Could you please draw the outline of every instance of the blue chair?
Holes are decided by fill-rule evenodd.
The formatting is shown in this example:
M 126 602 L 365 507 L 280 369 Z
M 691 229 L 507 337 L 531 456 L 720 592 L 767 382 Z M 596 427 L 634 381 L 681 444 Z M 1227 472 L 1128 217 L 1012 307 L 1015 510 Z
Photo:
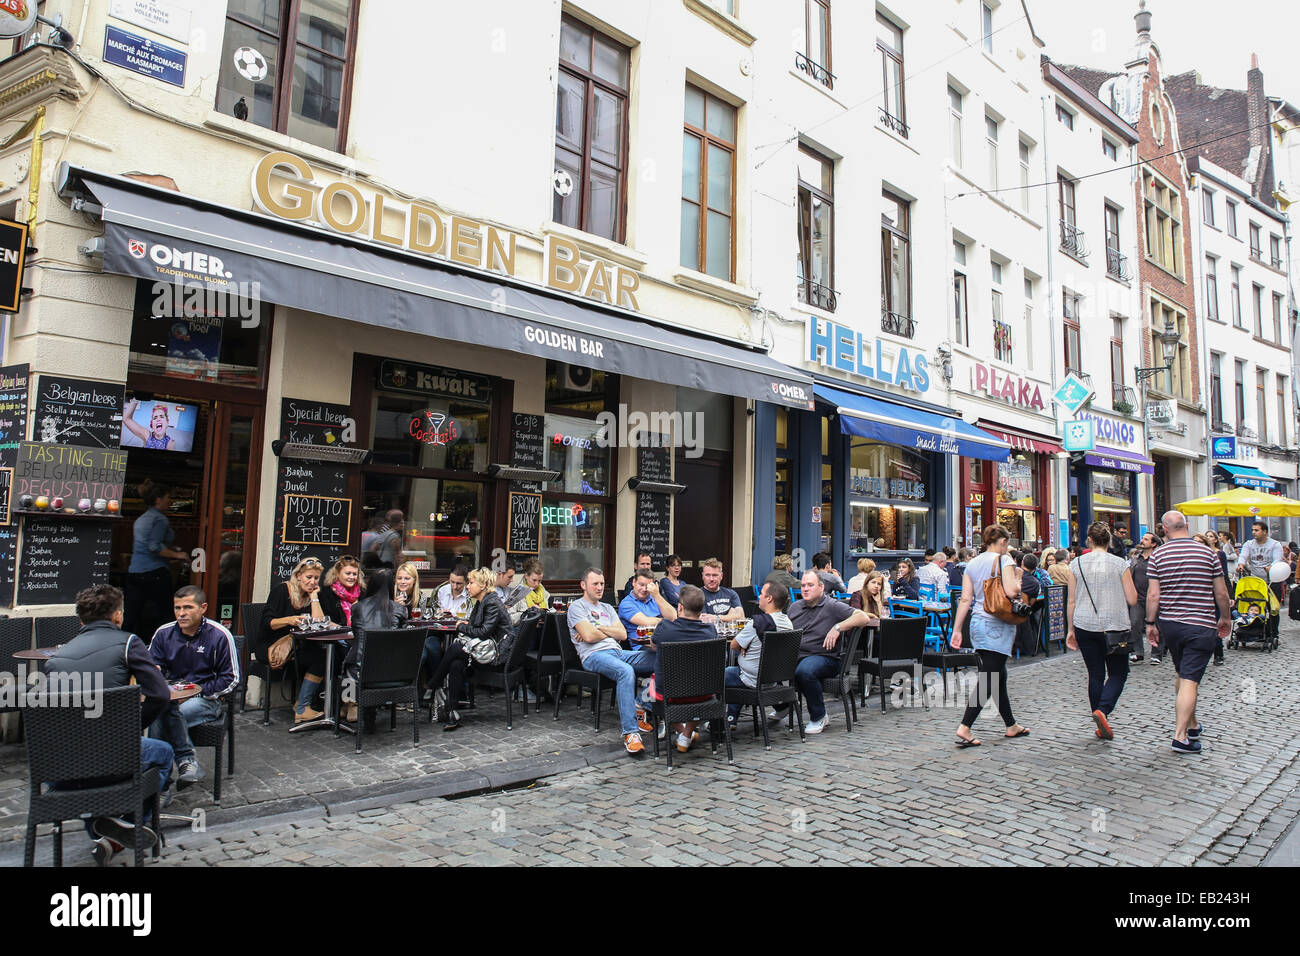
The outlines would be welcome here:
M 925 583 L 918 584 L 919 595 L 919 599 L 924 602 L 934 602 L 938 601 L 938 593 L 936 585 Z

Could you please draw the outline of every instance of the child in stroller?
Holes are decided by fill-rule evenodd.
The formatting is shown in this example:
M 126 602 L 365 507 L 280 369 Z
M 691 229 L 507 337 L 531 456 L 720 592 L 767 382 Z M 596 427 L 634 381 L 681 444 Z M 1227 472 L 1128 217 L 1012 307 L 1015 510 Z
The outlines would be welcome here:
M 1236 585 L 1233 629 L 1227 647 L 1260 646 L 1271 652 L 1279 645 L 1277 635 L 1280 622 L 1280 604 L 1267 582 L 1260 578 L 1247 576 L 1240 579 Z

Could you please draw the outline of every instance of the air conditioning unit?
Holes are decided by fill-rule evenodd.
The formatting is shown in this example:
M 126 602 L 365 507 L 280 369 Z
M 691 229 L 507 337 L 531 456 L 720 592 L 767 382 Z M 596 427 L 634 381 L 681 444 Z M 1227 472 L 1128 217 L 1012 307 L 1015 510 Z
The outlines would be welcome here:
M 591 368 L 565 364 L 563 375 L 563 386 L 566 391 L 590 392 L 593 386 L 592 382 L 593 374 Z

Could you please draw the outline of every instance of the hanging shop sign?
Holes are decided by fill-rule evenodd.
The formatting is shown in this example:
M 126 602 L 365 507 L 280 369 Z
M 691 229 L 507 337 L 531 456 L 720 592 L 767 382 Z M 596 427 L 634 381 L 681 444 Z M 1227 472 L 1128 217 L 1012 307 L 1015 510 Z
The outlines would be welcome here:
M 1062 385 L 1052 397 L 1073 415 L 1095 395 L 1095 389 L 1073 373 L 1068 373 Z
M 486 377 L 454 370 L 390 359 L 385 359 L 380 364 L 378 375 L 378 384 L 381 389 L 454 399 L 459 401 L 487 405 L 491 399 L 491 380 Z
M 1174 424 L 1176 413 L 1176 403 L 1171 400 L 1148 400 L 1146 407 L 1146 422 L 1153 427 L 1168 428 Z
M 26 224 L 0 219 L 0 312 L 16 313 L 20 306 L 23 273 L 28 239 L 28 228 Z
M 1065 423 L 1063 430 L 1063 448 L 1068 451 L 1091 451 L 1095 446 L 1095 426 L 1091 420 L 1085 419 Z
M 319 224 L 339 234 L 367 239 L 406 251 L 520 279 L 516 233 L 466 217 L 446 213 L 425 202 L 407 201 L 348 180 L 319 182 L 309 162 L 293 154 L 279 151 L 266 154 L 252 171 L 252 194 L 258 209 L 280 219 Z M 542 283 L 551 288 L 638 311 L 639 274 L 625 267 L 594 256 L 584 265 L 578 243 L 555 234 L 545 238 Z
M 187 58 L 187 54 L 178 49 L 108 25 L 106 30 L 103 60 L 136 73 L 159 80 L 178 87 L 184 87 Z
M 426 445 L 450 445 L 460 436 L 460 429 L 454 419 L 449 418 L 445 411 L 431 409 L 413 415 L 408 430 L 410 437 Z
M 38 11 L 38 0 L 0 0 L 0 38 L 18 37 L 28 32 L 35 24 Z
M 1211 440 L 1212 459 L 1217 460 L 1228 460 L 1237 458 L 1237 436 L 1215 436 Z
M 891 342 L 878 336 L 872 338 L 845 326 L 810 315 L 806 319 L 806 359 L 824 367 L 923 394 L 929 390 L 931 383 L 926 356 L 920 352 Z
M 1007 372 L 987 363 L 982 363 L 972 367 L 972 383 L 974 390 L 1018 407 L 1042 411 L 1045 407 L 1040 384 Z

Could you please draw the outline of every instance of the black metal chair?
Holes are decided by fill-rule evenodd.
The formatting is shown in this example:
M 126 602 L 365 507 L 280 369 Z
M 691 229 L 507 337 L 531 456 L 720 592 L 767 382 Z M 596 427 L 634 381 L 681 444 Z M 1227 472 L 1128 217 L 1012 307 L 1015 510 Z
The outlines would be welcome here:
M 547 612 L 539 631 L 539 638 L 536 649 L 531 648 L 525 653 L 526 668 L 534 674 L 534 692 L 536 700 L 536 711 L 540 712 L 542 696 L 542 678 L 563 673 L 564 661 L 558 642 L 571 643 L 567 631 L 567 625 L 559 613 Z
M 559 684 L 555 697 L 553 719 L 558 721 L 560 705 L 566 689 L 570 685 L 577 685 L 579 689 L 577 706 L 580 710 L 582 703 L 582 692 L 585 688 L 592 692 L 592 708 L 595 726 L 595 730 L 599 732 L 601 711 L 600 702 L 606 688 L 611 688 L 611 694 L 616 686 L 615 682 L 597 673 L 584 669 L 572 640 L 566 640 L 561 637 L 557 642 L 562 661 L 559 673 Z
M 33 649 L 33 636 L 32 618 L 23 616 L 0 618 L 0 684 L 16 680 L 18 662 L 12 656 L 16 651 Z M 21 740 L 22 724 L 22 708 L 17 706 L 5 706 L 0 703 L 0 714 L 15 712 L 19 714 L 19 734 Z M 35 666 L 28 666 L 27 671 L 35 670 Z
M 840 638 L 839 669 L 836 674 L 822 681 L 823 695 L 837 698 L 841 704 L 846 724 L 846 732 L 852 732 L 853 721 L 857 719 L 856 704 L 853 693 L 853 666 L 857 659 L 857 651 L 863 629 L 859 627 L 851 629 Z
M 925 652 L 926 618 L 885 618 L 880 621 L 871 655 L 863 658 L 859 666 L 859 681 L 862 687 L 862 700 L 865 708 L 868 683 L 865 676 L 880 680 L 881 712 L 887 709 L 886 687 L 893 675 L 904 672 L 913 677 L 923 662 Z
M 236 646 L 236 662 L 239 669 L 239 681 L 235 688 L 220 698 L 222 702 L 222 714 L 217 719 L 189 728 L 190 739 L 198 747 L 213 747 L 215 751 L 213 790 L 213 800 L 219 803 L 221 798 L 222 768 L 223 750 L 227 753 L 228 760 L 227 775 L 233 775 L 235 771 L 235 710 L 237 702 L 242 699 L 247 684 L 248 666 L 247 638 L 243 635 L 233 635 Z
M 749 601 L 757 602 L 757 589 L 752 585 L 745 585 L 731 588 L 736 592 L 742 603 Z
M 390 705 L 390 729 L 395 731 L 397 706 L 401 704 L 409 704 L 418 711 L 420 668 L 428 628 L 403 628 L 391 630 L 369 630 L 360 632 L 358 654 L 360 661 L 355 687 L 355 703 L 359 709 Z M 361 754 L 363 727 L 357 727 L 355 733 L 356 753 Z M 417 713 L 413 718 L 413 742 L 419 744 L 419 717 Z M 343 682 L 339 682 L 336 693 L 341 697 Z M 341 726 L 336 724 L 335 737 L 341 733 Z
M 789 716 L 792 730 L 797 725 L 801 740 L 805 740 L 802 712 L 797 689 L 794 685 L 802 629 L 769 631 L 761 640 L 756 687 L 726 687 L 727 704 L 751 705 L 753 709 L 754 737 L 758 737 L 760 724 L 766 750 L 771 750 L 770 734 L 764 714 L 766 707 L 778 704 L 790 705 Z
M 662 687 L 656 679 L 656 691 L 665 697 L 660 701 L 654 701 L 650 713 L 654 727 L 654 752 L 657 760 L 659 753 L 658 725 L 660 721 L 670 725 L 688 721 L 703 720 L 709 722 L 712 753 L 717 753 L 717 725 L 722 724 L 728 763 L 734 763 L 730 727 L 726 719 L 725 676 L 728 640 L 718 640 L 672 641 L 658 648 L 658 677 L 662 679 Z M 672 770 L 675 743 L 666 732 L 667 767 Z
M 543 623 L 545 612 L 539 608 L 527 611 L 520 619 L 513 642 L 509 646 L 507 659 L 490 665 L 473 665 L 470 670 L 471 682 L 477 686 L 503 690 L 505 694 L 507 730 L 512 730 L 513 716 L 513 697 L 516 690 L 524 690 L 522 711 L 525 719 L 528 711 L 526 689 L 526 663 L 528 650 Z
M 25 715 L 28 737 L 29 801 L 23 866 L 33 866 L 37 826 L 42 823 L 54 823 L 53 865 L 62 866 L 62 823 L 88 814 L 94 816 L 133 814 L 135 821 L 135 865 L 143 865 L 143 825 L 141 813 L 145 800 L 151 798 L 155 824 L 160 811 L 157 773 L 143 776 L 141 758 L 141 713 L 139 688 L 131 685 L 102 691 L 102 712 L 91 717 L 81 694 L 65 694 L 42 701 L 42 706 L 28 708 Z M 155 843 L 152 856 L 158 857 L 159 849 Z
M 756 600 L 742 599 L 742 606 L 744 614 L 747 619 L 751 619 L 761 612 L 761 608 Z
M 946 678 L 947 671 L 957 671 L 978 666 L 979 658 L 973 651 L 965 648 L 961 649 L 953 649 L 950 643 L 945 642 L 944 651 L 924 651 L 922 657 L 922 681 L 924 685 L 924 674 L 926 669 L 938 672 Z M 865 707 L 865 691 L 864 689 L 863 702 Z
M 263 725 L 270 725 L 270 715 L 272 680 L 276 671 L 266 662 L 253 658 L 250 650 L 248 671 L 251 676 L 258 676 L 264 683 L 263 702 Z M 241 604 L 241 619 L 243 630 L 250 649 L 261 634 L 262 619 L 265 603 L 250 602 Z M 281 670 L 282 690 L 287 701 L 298 684 L 296 658 L 292 653 Z M 243 684 L 247 688 L 247 677 Z
M 40 617 L 34 618 L 36 647 L 40 648 L 51 647 L 66 643 L 74 638 L 79 632 L 83 625 L 78 617 L 72 616 Z M 141 635 L 142 639 L 147 641 L 153 635 Z

